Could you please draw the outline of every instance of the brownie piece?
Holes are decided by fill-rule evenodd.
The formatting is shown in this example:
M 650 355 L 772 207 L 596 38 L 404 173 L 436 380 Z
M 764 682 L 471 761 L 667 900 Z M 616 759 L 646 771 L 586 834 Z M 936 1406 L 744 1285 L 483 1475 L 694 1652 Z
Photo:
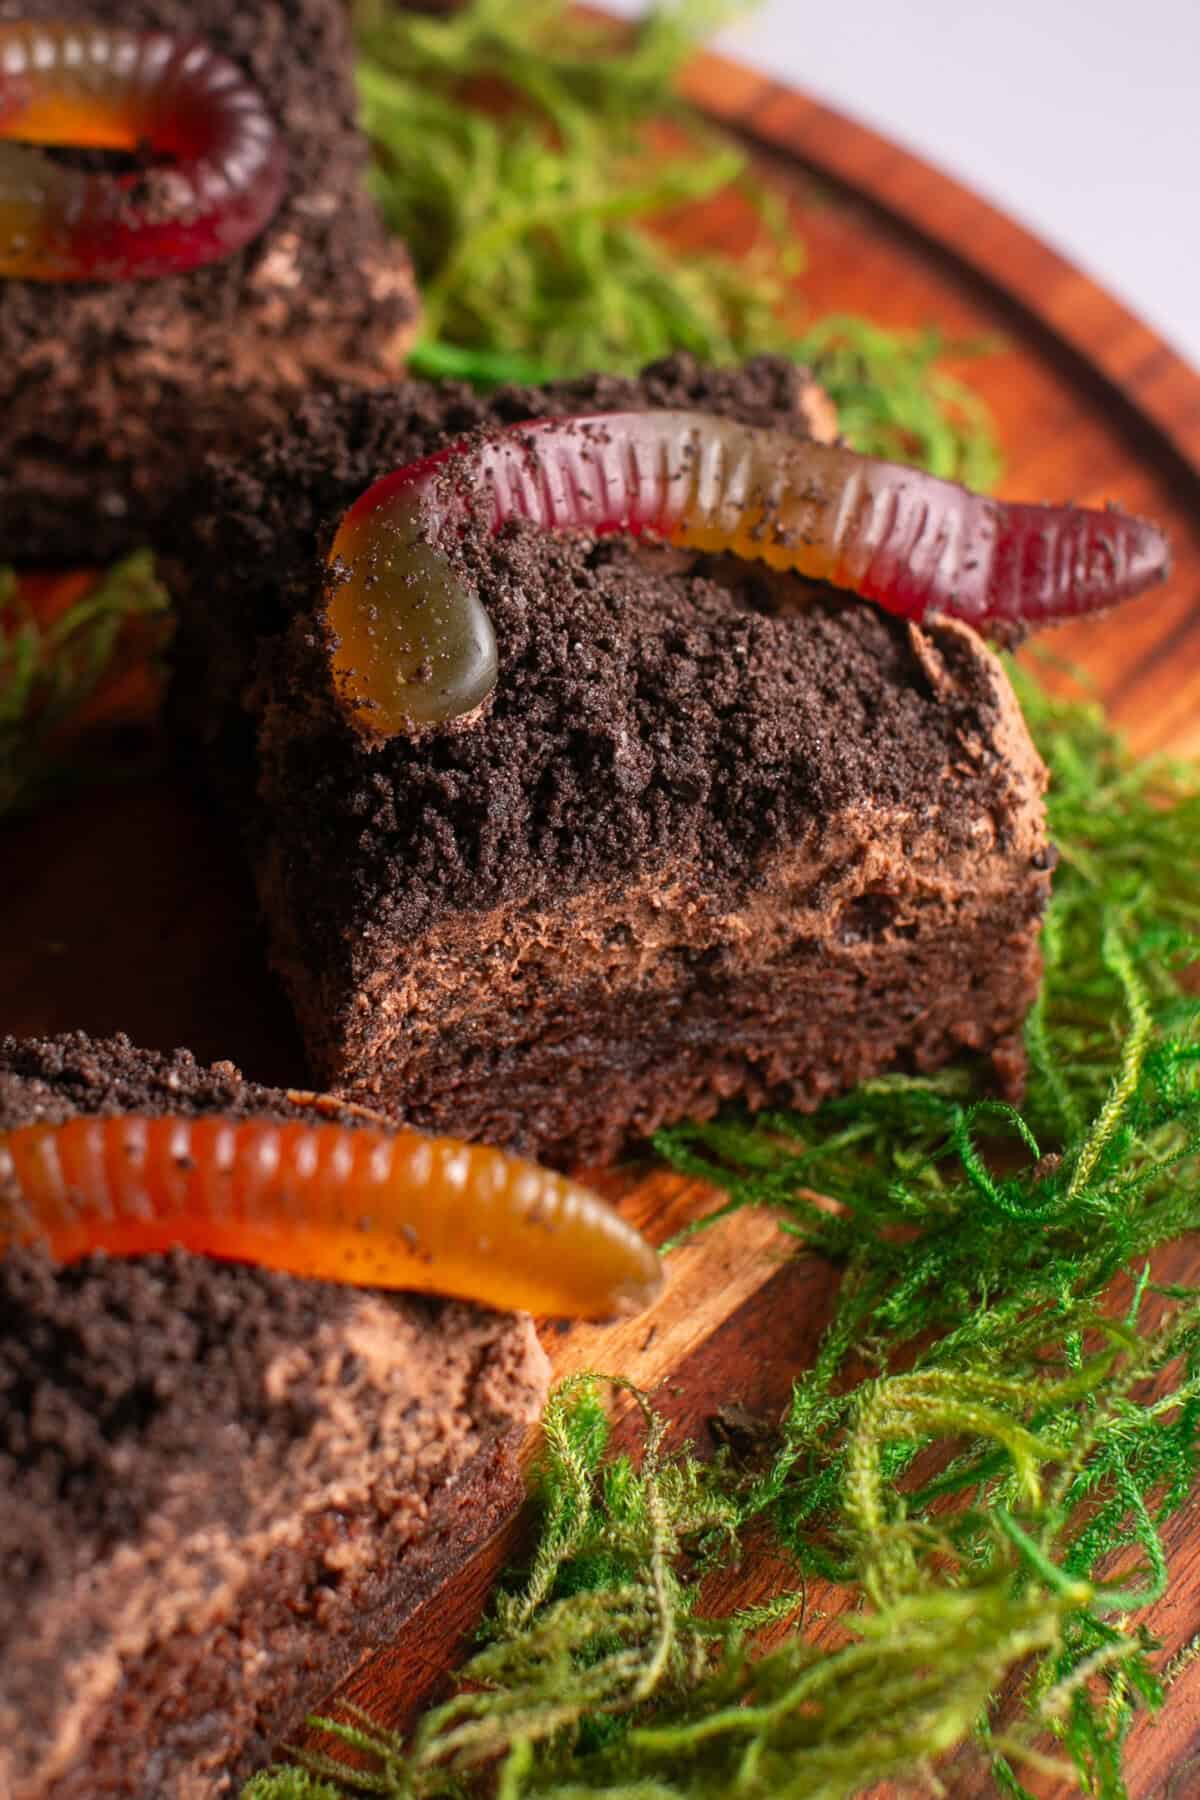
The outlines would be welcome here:
M 286 141 L 289 183 L 281 208 L 258 239 L 232 258 L 172 278 L 114 284 L 52 284 L 11 279 L 0 282 L 0 345 L 5 373 L 0 433 L 0 560 L 97 563 L 158 536 L 165 506 L 186 489 L 208 447 L 244 444 L 283 418 L 315 374 L 369 384 L 394 378 L 415 328 L 417 305 L 411 266 L 402 245 L 388 233 L 365 186 L 367 150 L 356 124 L 348 14 L 341 0 L 88 0 L 65 10 L 60 0 L 0 0 L 0 22 L 70 18 L 200 37 L 241 66 L 262 92 Z
M 376 476 L 472 425 L 619 406 L 689 405 L 806 431 L 804 378 L 773 359 L 718 373 L 678 358 L 633 384 L 603 379 L 483 401 L 412 384 L 387 395 L 317 397 L 253 464 L 217 470 L 199 522 L 209 554 L 196 553 L 194 598 L 186 600 L 181 688 L 229 793 L 258 789 L 245 824 L 272 947 L 321 1080 L 340 1092 L 434 1128 L 496 1140 L 563 1164 L 611 1159 L 629 1137 L 686 1115 L 707 1116 L 729 1098 L 806 1107 L 889 1068 L 929 1070 L 967 1049 L 991 1056 L 1006 1087 L 1020 1080 L 1019 1024 L 1037 988 L 1039 920 L 1050 885 L 1040 766 L 1002 667 L 970 628 L 936 620 L 920 630 L 851 597 L 747 564 L 509 525 L 497 537 L 469 536 L 457 551 L 490 610 L 499 645 L 500 681 L 477 718 L 371 746 L 349 730 L 333 701 L 313 616 L 322 590 L 318 555 L 338 514 Z M 239 735 L 233 698 L 240 694 L 253 736 Z
M 174 1253 L 125 1262 L 97 1257 L 59 1271 L 42 1255 L 20 1250 L 0 1259 L 0 1792 L 14 1800 L 195 1800 L 234 1792 L 370 1645 L 394 1633 L 408 1614 L 520 1501 L 513 1439 L 544 1404 L 548 1366 L 527 1317 L 434 1300 L 362 1291 Z M 312 1117 L 283 1093 L 245 1082 L 229 1063 L 203 1067 L 183 1050 L 167 1056 L 75 1034 L 37 1042 L 0 1041 L 0 1128 L 126 1111 Z

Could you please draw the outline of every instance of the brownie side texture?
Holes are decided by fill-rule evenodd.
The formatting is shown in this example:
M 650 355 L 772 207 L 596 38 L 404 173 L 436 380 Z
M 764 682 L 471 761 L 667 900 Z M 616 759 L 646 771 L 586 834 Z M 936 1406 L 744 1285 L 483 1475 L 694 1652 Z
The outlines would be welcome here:
M 200 1800 L 234 1792 L 370 1645 L 393 1635 L 406 1616 L 520 1501 L 512 1439 L 543 1405 L 548 1367 L 528 1319 L 454 1303 L 356 1290 L 175 1253 L 131 1261 L 91 1259 L 60 1271 L 32 1250 L 0 1259 L 0 1790 L 14 1800 Z M 231 1065 L 200 1066 L 184 1051 L 166 1057 L 76 1035 L 37 1042 L 0 1041 L 0 1128 L 127 1111 L 311 1117 L 284 1094 L 245 1083 Z
M 348 14 L 340 0 L 88 0 L 67 10 L 70 19 L 131 28 L 159 28 L 204 40 L 236 62 L 257 84 L 283 134 L 289 159 L 288 187 L 281 207 L 262 235 L 238 255 L 176 277 L 114 284 L 0 283 L 0 339 L 5 371 L 0 429 L 0 560 L 99 562 L 160 536 L 163 511 L 194 479 L 207 448 L 243 446 L 284 419 L 296 396 L 317 376 L 368 384 L 393 379 L 416 326 L 417 302 L 411 267 L 403 247 L 386 229 L 366 188 L 367 147 L 356 126 Z M 61 19 L 61 0 L 0 0 L 0 22 Z
M 1041 799 L 1044 776 L 1000 664 L 970 629 L 938 620 L 920 630 L 819 585 L 769 575 L 753 565 L 510 526 L 494 537 L 468 534 L 454 552 L 487 604 L 499 642 L 500 681 L 478 718 L 420 736 L 367 746 L 347 727 L 331 699 L 318 620 L 322 536 L 371 478 L 461 432 L 546 413 L 685 404 L 805 433 L 804 378 L 772 358 L 718 373 L 678 358 L 631 384 L 602 379 L 481 401 L 415 384 L 371 398 L 316 396 L 292 432 L 249 466 L 217 471 L 200 519 L 212 551 L 186 610 L 185 644 L 217 646 L 184 686 L 201 699 L 214 760 L 243 793 L 258 774 L 246 825 L 275 962 L 293 999 L 315 1069 L 335 1089 L 433 1127 L 496 1139 L 563 1163 L 609 1159 L 630 1135 L 731 1098 L 806 1106 L 888 1067 L 930 1069 L 966 1048 L 992 1056 L 1004 1084 L 1020 1081 L 1016 1030 L 1037 986 L 1037 926 L 1050 881 Z M 250 731 L 237 741 L 238 698 Z
M 561 1164 L 610 1160 L 632 1135 L 684 1116 L 708 1116 L 726 1099 L 807 1107 L 891 1067 L 928 1071 L 969 1049 L 992 1057 L 1003 1086 L 1020 1082 L 1019 1026 L 1038 986 L 1038 927 L 1049 885 L 1040 767 L 1000 665 L 968 628 L 942 623 L 918 632 L 843 601 L 812 593 L 792 616 L 767 616 L 705 575 L 664 575 L 623 549 L 577 569 L 573 606 L 535 589 L 529 569 L 515 588 L 528 615 L 501 630 L 502 667 L 529 615 L 537 620 L 518 663 L 533 693 L 500 698 L 476 728 L 365 758 L 331 723 L 288 703 L 293 681 L 308 692 L 303 647 L 279 667 L 277 697 L 263 721 L 257 877 L 274 951 L 319 1077 L 338 1091 L 432 1128 L 504 1142 Z M 544 557 L 532 534 L 514 534 L 507 551 Z M 608 644 L 618 667 L 605 681 Z

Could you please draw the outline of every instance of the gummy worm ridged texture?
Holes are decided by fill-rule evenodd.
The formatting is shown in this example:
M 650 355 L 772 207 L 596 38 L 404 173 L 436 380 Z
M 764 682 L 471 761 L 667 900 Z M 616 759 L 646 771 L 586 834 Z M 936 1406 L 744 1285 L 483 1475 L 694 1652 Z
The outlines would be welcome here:
M 15 1244 L 43 1245 L 61 1263 L 99 1252 L 126 1257 L 175 1248 L 330 1281 L 432 1292 L 542 1313 L 600 1318 L 636 1311 L 654 1297 L 662 1280 L 659 1258 L 634 1229 L 596 1195 L 566 1178 L 498 1150 L 403 1130 L 387 1132 L 316 1123 L 130 1117 L 80 1118 L 59 1126 L 35 1125 L 0 1134 L 0 1252 Z
M 652 411 L 531 422 L 482 441 L 466 441 L 377 481 L 344 516 L 331 548 L 327 612 L 335 686 L 348 715 L 364 734 L 390 735 L 465 715 L 483 701 L 497 681 L 496 644 L 485 608 L 448 553 L 469 509 L 478 508 L 494 530 L 515 517 L 548 529 L 647 535 L 699 551 L 729 553 L 834 584 L 914 621 L 936 612 L 972 622 L 1042 622 L 1110 607 L 1165 576 L 1170 563 L 1165 537 L 1154 525 L 1114 512 L 1000 502 L 907 467 L 699 413 Z
M 24 23 L 0 26 L 0 140 L 0 217 L 0 274 L 44 281 L 113 280 L 164 276 L 228 257 L 257 237 L 274 213 L 285 189 L 286 159 L 282 139 L 258 92 L 236 65 L 198 41 L 98 25 Z M 121 174 L 69 166 L 27 146 L 36 145 L 147 153 L 164 166 Z

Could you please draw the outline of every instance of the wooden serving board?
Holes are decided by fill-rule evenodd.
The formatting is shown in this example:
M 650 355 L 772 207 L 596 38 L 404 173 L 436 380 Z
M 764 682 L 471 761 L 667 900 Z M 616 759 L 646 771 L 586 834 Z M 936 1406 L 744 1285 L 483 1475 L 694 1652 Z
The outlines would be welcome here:
M 1200 377 L 1090 280 L 971 193 L 868 130 L 733 63 L 707 56 L 690 70 L 689 94 L 714 117 L 744 135 L 791 208 L 810 263 L 795 288 L 797 321 L 848 311 L 894 326 L 938 325 L 952 340 L 1000 339 L 996 353 L 961 368 L 993 408 L 1007 457 L 1004 491 L 1014 497 L 1120 504 L 1163 521 L 1172 533 L 1177 567 L 1169 587 L 1109 622 L 1063 628 L 1052 648 L 1085 669 L 1136 749 L 1200 754 Z M 147 1046 L 188 1045 L 204 1058 L 229 1057 L 262 1081 L 303 1084 L 306 1072 L 286 1008 L 266 972 L 246 878 L 227 832 L 163 777 L 90 789 L 0 837 L 0 1030 L 26 1035 L 82 1027 L 97 1035 L 122 1029 Z M 710 1416 L 734 1399 L 760 1414 L 778 1413 L 828 1319 L 836 1276 L 817 1258 L 791 1256 L 773 1223 L 748 1213 L 717 1227 L 672 1258 L 666 1292 L 652 1313 L 615 1329 L 546 1330 L 545 1340 L 558 1376 L 591 1366 L 622 1374 L 648 1390 L 681 1433 L 704 1445 Z M 480 1613 L 492 1576 L 515 1542 L 512 1530 L 479 1553 L 343 1691 L 386 1722 L 403 1723 L 438 1687 Z M 1128 1757 L 1137 1800 L 1180 1800 L 1200 1787 L 1200 1661 L 1177 1685 L 1165 1718 L 1135 1731 Z M 646 1165 L 609 1172 L 598 1181 L 656 1239 L 715 1202 L 710 1191 Z M 1149 1622 L 1170 1651 L 1200 1629 L 1200 1515 L 1173 1521 L 1175 1585 Z M 679 223 L 685 245 L 736 249 L 754 235 L 752 214 L 733 196 Z M 994 1791 L 979 1761 L 964 1751 L 945 1777 L 951 1794 L 966 1797 Z M 834 1633 L 848 1597 L 833 1590 L 810 1594 L 814 1638 Z M 768 1591 L 774 1571 L 752 1563 L 730 1579 L 726 1600 L 745 1603 Z M 1179 1281 L 1200 1277 L 1200 1245 L 1178 1246 L 1168 1273 Z M 1073 1791 L 1042 1782 L 1046 1795 Z

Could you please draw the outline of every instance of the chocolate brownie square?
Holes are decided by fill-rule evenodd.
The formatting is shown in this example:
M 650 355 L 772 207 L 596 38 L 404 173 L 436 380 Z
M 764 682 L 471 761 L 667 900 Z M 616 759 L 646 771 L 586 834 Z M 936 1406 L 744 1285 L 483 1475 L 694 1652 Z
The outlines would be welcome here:
M 11 1800 L 197 1800 L 235 1792 L 369 1647 L 384 1641 L 519 1503 L 523 1489 L 514 1447 L 545 1401 L 549 1368 L 527 1316 L 311 1281 L 181 1253 L 53 1266 L 43 1253 L 17 1249 L 0 1258 L 0 1791 Z M 244 1081 L 235 1068 L 74 1035 L 39 1041 L 0 1040 L 0 1131 L 110 1114 L 311 1118 L 289 1095 Z
M 196 37 L 230 60 L 256 86 L 283 137 L 288 170 L 283 201 L 261 235 L 234 256 L 176 276 L 111 283 L 0 279 L 0 342 L 4 371 L 0 417 L 0 561 L 97 563 L 159 537 L 165 508 L 191 483 L 208 448 L 244 445 L 283 420 L 314 376 L 370 385 L 394 378 L 415 329 L 418 300 L 404 246 L 388 233 L 367 188 L 367 146 L 357 127 L 348 13 L 341 0 L 91 0 L 65 9 L 60 0 L 0 0 L 0 25 L 62 20 Z
M 718 372 L 678 358 L 631 382 L 605 377 L 478 400 L 456 390 L 409 383 L 388 394 L 311 396 L 288 429 L 251 462 L 219 468 L 192 524 L 191 574 L 184 582 L 180 706 L 226 794 L 241 806 L 274 961 L 291 995 L 318 1078 L 339 1092 L 429 1127 L 510 1144 L 562 1164 L 608 1160 L 631 1137 L 731 1100 L 807 1107 L 888 1069 L 929 1070 L 968 1050 L 990 1057 L 1008 1087 L 1020 1080 L 1019 1026 L 1039 980 L 1038 928 L 1049 885 L 1041 768 L 1002 665 L 970 627 L 936 619 L 919 628 L 830 589 L 742 562 L 510 523 L 494 535 L 467 532 L 454 552 L 493 620 L 500 677 L 484 706 L 446 726 L 372 742 L 348 725 L 330 681 L 322 559 L 340 515 L 375 478 L 462 435 L 540 416 L 681 406 L 803 433 L 830 423 L 800 371 L 770 358 Z

